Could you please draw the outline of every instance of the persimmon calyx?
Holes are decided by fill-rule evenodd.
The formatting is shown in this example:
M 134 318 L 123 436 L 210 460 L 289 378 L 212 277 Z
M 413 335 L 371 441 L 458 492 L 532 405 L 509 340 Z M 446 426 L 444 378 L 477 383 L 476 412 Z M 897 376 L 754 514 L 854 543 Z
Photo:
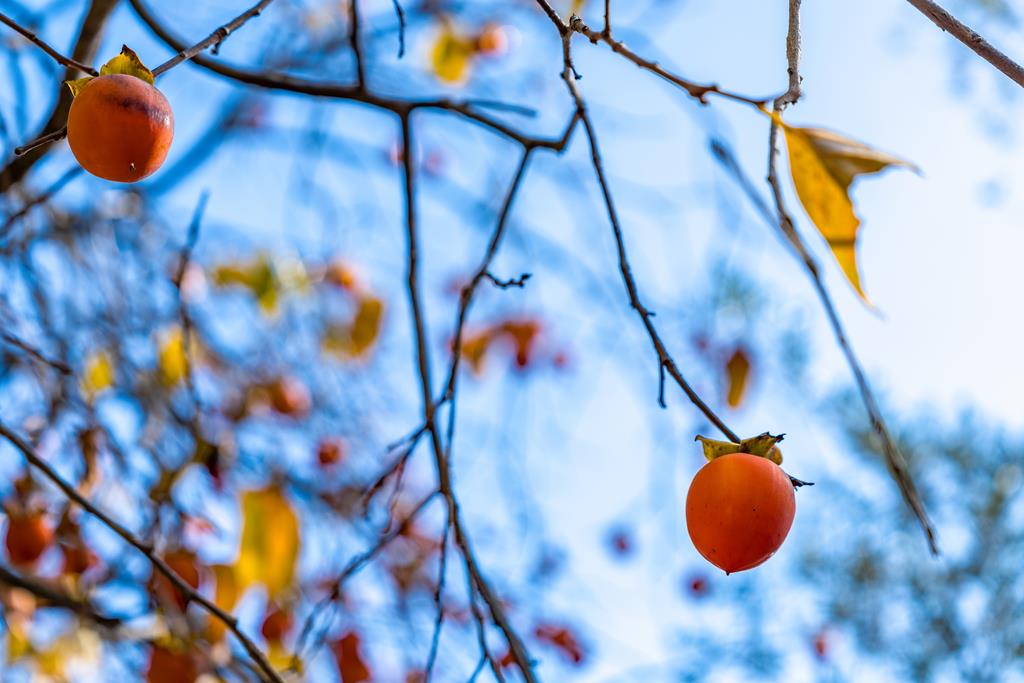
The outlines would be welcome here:
M 766 432 L 759 435 L 741 440 L 739 443 L 710 439 L 698 434 L 694 440 L 702 442 L 704 457 L 709 461 L 727 454 L 738 453 L 746 453 L 769 459 L 777 465 L 781 465 L 783 460 L 781 451 L 777 445 L 784 438 L 784 434 L 774 435 Z
M 125 45 L 122 45 L 121 52 L 101 67 L 100 75 L 122 74 L 136 77 L 153 86 L 155 79 L 152 72 L 144 65 L 135 52 Z M 89 76 L 80 79 L 70 80 L 65 82 L 75 97 L 95 77 Z

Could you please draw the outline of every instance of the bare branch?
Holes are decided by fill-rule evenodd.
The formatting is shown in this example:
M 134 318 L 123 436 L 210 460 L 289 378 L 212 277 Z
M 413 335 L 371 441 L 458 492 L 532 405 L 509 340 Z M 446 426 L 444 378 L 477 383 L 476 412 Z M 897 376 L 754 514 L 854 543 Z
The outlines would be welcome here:
M 364 90 L 366 86 L 366 79 L 364 59 L 360 31 L 360 27 L 361 23 L 359 9 L 359 0 L 349 0 L 349 40 L 352 50 L 356 67 L 357 81 L 357 87 Z
M 392 0 L 394 9 L 398 19 L 399 25 L 399 43 L 398 58 L 401 59 L 405 53 L 405 42 L 406 18 L 404 10 L 401 4 L 400 0 Z
M 4 342 L 21 350 L 36 359 L 52 367 L 65 375 L 72 375 L 72 370 L 67 364 L 60 360 L 49 357 L 31 345 L 12 334 L 5 331 L 0 331 L 0 337 Z
M 10 27 L 34 44 L 40 48 L 57 62 L 63 66 L 83 72 L 92 76 L 98 76 L 100 73 L 93 68 L 72 58 L 63 55 L 40 38 L 33 32 L 19 24 L 6 14 L 0 12 L 0 22 Z
M 1018 85 L 1024 88 L 1024 68 L 992 45 L 972 29 L 958 20 L 942 7 L 930 0 L 906 0 L 914 7 L 926 16 L 937 26 L 954 37 L 1004 74 Z
M 79 175 L 84 170 L 77 164 L 66 172 L 46 190 L 28 202 L 20 209 L 8 217 L 5 222 L 0 228 L 0 236 L 4 236 L 13 226 L 18 221 L 25 216 L 34 208 L 47 202 L 69 182 Z
M 116 628 L 121 624 L 121 620 L 101 614 L 92 603 L 86 600 L 74 597 L 57 586 L 39 579 L 18 575 L 6 567 L 0 566 L 0 584 L 24 590 L 43 600 L 50 606 L 67 609 L 106 628 Z
M 193 58 L 210 47 L 218 48 L 222 41 L 252 18 L 257 17 L 274 0 L 262 0 L 226 24 L 219 27 L 205 39 L 186 49 L 182 50 L 176 55 L 153 70 L 153 75 L 158 76 L 181 63 Z
M 619 54 L 642 69 L 646 70 L 679 87 L 703 104 L 707 103 L 707 96 L 711 94 L 755 106 L 761 106 L 768 102 L 769 98 L 754 98 L 725 90 L 714 84 L 700 84 L 690 81 L 668 71 L 655 62 L 644 58 L 629 49 L 624 43 L 613 38 L 607 27 L 602 33 L 589 28 L 579 16 L 570 17 L 569 26 L 571 30 L 586 37 L 594 44 L 603 43 L 609 46 L 613 52 Z
M 502 602 L 484 575 L 474 554 L 470 540 L 462 522 L 460 510 L 452 485 L 449 459 L 442 444 L 435 420 L 436 407 L 432 395 L 426 325 L 422 309 L 419 281 L 419 244 L 415 202 L 415 176 L 413 135 L 410 117 L 406 115 L 401 117 L 402 142 L 407 242 L 407 287 L 411 310 L 424 419 L 430 438 L 438 481 L 438 489 L 446 501 L 455 544 L 459 548 L 471 587 L 470 602 L 475 606 L 472 595 L 474 590 L 487 606 L 493 621 L 505 637 L 513 657 L 527 683 L 538 683 L 532 668 L 532 660 L 522 640 L 510 623 Z M 528 148 L 524 153 L 524 159 L 530 155 Z M 500 678 L 500 668 L 496 675 Z

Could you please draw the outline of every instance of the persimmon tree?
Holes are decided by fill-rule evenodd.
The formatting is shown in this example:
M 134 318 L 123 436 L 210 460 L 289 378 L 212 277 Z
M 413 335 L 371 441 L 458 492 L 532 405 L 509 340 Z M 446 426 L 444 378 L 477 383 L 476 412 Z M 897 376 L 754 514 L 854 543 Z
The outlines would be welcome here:
M 11 96 L 43 122 L 32 138 L 14 140 L 6 125 L 0 183 L 6 216 L 0 227 L 0 321 L 4 356 L 0 400 L 5 520 L 0 582 L 9 670 L 55 678 L 137 676 L 149 680 L 397 680 L 559 680 L 589 661 L 592 641 L 568 616 L 545 610 L 542 585 L 558 559 L 542 552 L 535 568 L 480 553 L 481 522 L 465 511 L 460 450 L 480 451 L 490 429 L 480 392 L 460 403 L 468 384 L 501 375 L 560 378 L 573 371 L 573 322 L 516 305 L 517 296 L 545 287 L 532 269 L 550 262 L 593 288 L 577 304 L 599 319 L 605 300 L 627 311 L 644 341 L 625 355 L 645 359 L 650 403 L 700 423 L 707 460 L 698 483 L 727 470 L 712 492 L 697 492 L 689 529 L 701 553 L 713 561 L 723 540 L 743 545 L 718 565 L 731 572 L 752 569 L 779 549 L 804 485 L 800 454 L 782 460 L 779 435 L 800 425 L 764 424 L 760 441 L 729 426 L 730 413 L 744 404 L 760 352 L 749 339 L 695 333 L 699 370 L 680 360 L 675 326 L 652 310 L 630 257 L 633 239 L 586 88 L 602 74 L 581 72 L 577 58 L 584 51 L 607 51 L 697 107 L 737 107 L 763 128 L 764 168 L 745 168 L 728 138 L 711 135 L 709 154 L 732 182 L 733 195 L 779 235 L 803 271 L 851 375 L 863 448 L 878 454 L 918 533 L 921 562 L 940 549 L 923 499 L 822 275 L 836 266 L 864 306 L 872 308 L 857 259 L 858 218 L 850 191 L 855 178 L 914 164 L 822 126 L 798 124 L 793 108 L 802 98 L 800 0 L 778 3 L 789 30 L 777 40 L 788 69 L 756 94 L 738 93 L 709 74 L 692 81 L 674 57 L 658 61 L 642 45 L 643 24 L 621 27 L 613 0 L 461 3 L 447 0 L 308 3 L 266 0 L 230 10 L 196 42 L 183 39 L 159 6 L 140 0 L 89 0 L 67 51 L 57 47 L 50 6 L 3 8 L 12 59 Z M 197 185 L 233 140 L 284 158 L 269 175 L 233 168 L 229 186 L 254 197 L 294 185 L 284 229 L 300 234 L 310 208 L 332 229 L 344 221 L 371 225 L 349 249 L 288 248 L 246 233 L 249 217 L 210 217 L 217 195 Z M 553 221 L 520 216 L 520 201 L 535 183 L 578 189 L 577 181 L 597 192 L 573 197 L 573 208 L 608 239 L 613 269 L 597 273 L 562 244 Z M 941 7 L 927 0 L 908 2 L 1022 87 L 1024 70 Z M 202 74 L 190 87 L 225 101 L 211 122 L 176 104 L 175 77 Z M 720 320 L 728 302 L 749 302 L 722 277 L 710 294 L 709 320 Z M 753 512 L 723 526 L 715 516 L 738 490 Z M 462 264 L 442 289 L 424 276 L 433 259 L 452 261 Z M 704 600 L 712 579 L 698 571 L 685 582 L 693 600 Z M 630 530 L 616 529 L 608 541 L 614 555 L 633 553 Z M 476 134 L 501 148 L 493 167 L 477 153 Z M 545 220 L 523 238 L 529 249 L 513 241 L 514 224 Z M 342 221 L 331 194 L 344 192 L 356 208 Z M 722 389 L 708 395 L 694 379 L 710 369 Z M 817 656 L 826 658 L 829 637 L 824 629 L 811 639 Z M 472 232 L 439 232 L 438 223 L 455 218 Z M 766 514 L 777 527 L 765 543 L 757 526 Z M 469 159 L 462 174 L 445 169 L 460 154 Z M 484 179 L 487 188 L 467 191 L 460 183 Z M 526 440 L 525 430 L 507 428 L 507 439 Z M 653 2 L 654 12 L 674 12 L 670 2 Z M 807 217 L 786 205 L 792 193 Z M 749 324 L 756 312 L 735 305 Z M 766 485 L 773 497 L 758 514 Z M 870 580 L 858 589 L 874 600 Z

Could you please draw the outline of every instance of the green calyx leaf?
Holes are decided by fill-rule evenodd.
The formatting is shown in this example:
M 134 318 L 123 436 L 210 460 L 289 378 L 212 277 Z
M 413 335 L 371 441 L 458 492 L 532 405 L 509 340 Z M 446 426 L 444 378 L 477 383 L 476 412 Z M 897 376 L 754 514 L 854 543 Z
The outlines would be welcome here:
M 774 435 L 766 432 L 757 436 L 741 440 L 739 443 L 710 439 L 700 435 L 696 436 L 695 440 L 701 441 L 705 458 L 709 461 L 721 456 L 734 453 L 747 453 L 768 459 L 778 465 L 782 465 L 782 454 L 777 444 L 783 439 L 785 435 Z

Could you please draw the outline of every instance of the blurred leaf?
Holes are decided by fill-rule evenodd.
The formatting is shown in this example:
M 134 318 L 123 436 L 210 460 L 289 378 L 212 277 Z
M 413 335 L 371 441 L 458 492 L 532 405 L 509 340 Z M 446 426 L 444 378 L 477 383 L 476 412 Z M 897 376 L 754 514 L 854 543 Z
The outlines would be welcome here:
M 248 289 L 256 298 L 262 310 L 266 313 L 270 314 L 276 311 L 282 285 L 276 273 L 271 259 L 265 254 L 261 254 L 251 263 L 234 263 L 217 266 L 214 270 L 212 278 L 216 286 L 223 287 L 235 285 Z
M 146 683 L 177 683 L 194 682 L 199 675 L 193 654 L 180 643 L 168 643 L 166 644 L 154 644 L 151 649 L 146 674 Z
M 479 375 L 483 373 L 485 357 L 492 341 L 494 337 L 493 331 L 489 330 L 485 330 L 478 334 L 465 338 L 462 343 L 461 350 L 463 356 L 469 364 L 471 370 L 474 374 Z
M 35 658 L 39 673 L 59 681 L 66 680 L 66 669 L 73 663 L 93 665 L 99 661 L 101 653 L 101 642 L 96 632 L 86 628 L 73 628 L 73 630 L 64 633 L 55 639 L 45 650 L 39 651 L 35 654 Z
M 242 509 L 243 521 L 240 552 L 236 567 L 236 576 L 239 590 L 243 590 L 254 583 L 263 583 L 272 599 L 291 587 L 295 572 L 300 542 L 298 520 L 288 500 L 278 487 L 270 487 L 265 489 L 245 492 L 242 496 Z
M 113 362 L 109 354 L 105 352 L 98 352 L 87 356 L 81 382 L 81 387 L 87 398 L 93 398 L 98 394 L 114 385 L 115 373 Z
M 180 327 L 174 327 L 165 334 L 158 353 L 158 365 L 162 382 L 167 386 L 174 386 L 183 380 L 188 372 L 188 360 L 185 347 L 183 331 Z
M 917 170 L 912 164 L 831 131 L 820 129 L 788 126 L 773 114 L 773 119 L 782 126 L 787 143 L 791 174 L 797 194 L 807 213 L 827 241 L 847 278 L 865 302 L 870 303 L 861 285 L 856 256 L 856 239 L 860 222 L 856 215 L 849 194 L 850 185 L 858 175 L 876 173 L 890 166 L 900 166 Z
M 541 325 L 538 321 L 530 319 L 507 321 L 501 326 L 501 330 L 512 341 L 514 349 L 516 366 L 520 368 L 527 368 L 532 360 L 535 343 L 541 329 Z
M 349 631 L 335 643 L 332 649 L 336 659 L 342 683 L 361 683 L 372 680 L 371 673 L 360 651 L 360 639 L 357 633 Z
M 27 630 L 24 623 L 25 620 L 18 614 L 19 618 L 8 618 L 4 621 L 7 628 L 7 662 L 13 663 L 26 656 L 32 652 L 32 644 L 29 638 Z
M 750 359 L 746 351 L 741 347 L 737 347 L 730 356 L 725 367 L 727 383 L 727 403 L 730 408 L 738 408 L 742 403 L 746 393 L 751 365 Z
M 431 61 L 434 73 L 443 82 L 455 85 L 461 85 L 467 81 L 471 71 L 472 59 L 476 51 L 476 41 L 469 37 L 460 34 L 446 21 L 432 49 L 431 56 Z
M 568 628 L 550 624 L 541 624 L 536 627 L 534 634 L 537 639 L 550 645 L 561 651 L 568 660 L 577 665 L 584 661 L 585 654 L 581 645 L 577 638 Z
M 327 329 L 322 345 L 326 351 L 350 358 L 360 358 L 365 356 L 372 348 L 378 339 L 383 318 L 384 304 L 382 300 L 369 294 L 361 294 L 358 299 L 355 313 L 350 323 L 341 325 L 333 325 Z

